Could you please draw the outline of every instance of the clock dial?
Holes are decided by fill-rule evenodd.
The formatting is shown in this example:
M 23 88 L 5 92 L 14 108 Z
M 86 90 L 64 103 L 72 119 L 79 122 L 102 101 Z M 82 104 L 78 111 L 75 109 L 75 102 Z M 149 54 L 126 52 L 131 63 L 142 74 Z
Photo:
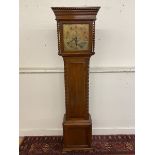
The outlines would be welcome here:
M 63 29 L 64 45 L 64 51 L 75 51 L 88 50 L 89 48 L 89 24 L 63 24 Z

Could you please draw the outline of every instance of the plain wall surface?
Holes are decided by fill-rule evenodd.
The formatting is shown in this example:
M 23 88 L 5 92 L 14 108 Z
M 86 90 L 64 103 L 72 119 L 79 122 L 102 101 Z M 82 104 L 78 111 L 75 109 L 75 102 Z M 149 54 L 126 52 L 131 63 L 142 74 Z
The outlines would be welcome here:
M 96 26 L 95 49 L 95 55 L 91 57 L 90 64 L 91 71 L 90 76 L 89 93 L 90 111 L 93 121 L 93 134 L 100 134 L 134 133 L 134 0 L 78 0 L 80 1 L 70 0 L 20 0 L 20 135 L 49 135 L 62 134 L 62 121 L 65 110 L 64 95 L 63 62 L 62 57 L 58 56 L 57 43 L 57 33 L 55 17 L 50 7 L 59 6 L 101 6 L 97 16 Z

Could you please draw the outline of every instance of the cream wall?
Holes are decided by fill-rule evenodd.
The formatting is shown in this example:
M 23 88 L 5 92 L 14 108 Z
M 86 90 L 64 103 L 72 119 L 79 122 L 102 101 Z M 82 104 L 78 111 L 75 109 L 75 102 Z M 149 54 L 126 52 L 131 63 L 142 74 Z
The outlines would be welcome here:
M 20 135 L 53 135 L 62 134 L 62 119 L 65 111 L 64 102 L 64 91 L 63 68 L 63 61 L 61 57 L 57 55 L 57 47 L 56 24 L 54 15 L 50 7 L 55 6 L 102 6 L 97 16 L 96 27 L 96 44 L 95 50 L 96 54 L 91 58 L 90 65 L 90 111 L 93 121 L 93 134 L 100 134 L 134 133 L 134 0 L 78 0 L 80 1 L 70 0 L 20 0 Z

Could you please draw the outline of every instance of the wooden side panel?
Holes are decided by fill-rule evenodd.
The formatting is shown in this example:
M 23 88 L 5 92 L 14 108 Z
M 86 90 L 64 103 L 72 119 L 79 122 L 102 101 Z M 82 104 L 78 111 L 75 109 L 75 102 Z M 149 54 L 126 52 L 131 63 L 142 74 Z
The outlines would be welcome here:
M 84 57 L 84 58 L 79 57 L 81 58 L 66 57 L 68 58 L 64 58 L 65 66 L 65 79 L 66 97 L 66 115 L 67 119 L 75 119 L 73 118 L 80 119 L 88 119 L 89 116 L 88 111 L 88 74 L 89 62 L 89 58 Z

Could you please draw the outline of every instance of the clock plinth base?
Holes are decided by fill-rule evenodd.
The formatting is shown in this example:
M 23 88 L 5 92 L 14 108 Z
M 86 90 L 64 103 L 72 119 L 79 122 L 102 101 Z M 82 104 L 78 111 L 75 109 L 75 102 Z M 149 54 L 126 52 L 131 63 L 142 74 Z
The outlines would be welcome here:
M 89 118 L 88 120 L 78 119 L 66 120 L 66 118 L 64 114 L 63 127 L 63 152 L 71 151 L 76 150 L 92 150 L 91 144 L 92 140 L 92 124 L 91 117 L 89 114 Z
M 70 148 L 67 148 L 63 147 L 62 153 L 64 153 L 72 151 L 82 151 L 80 150 L 85 151 L 93 151 L 93 148 L 82 148 L 84 147 L 78 148 L 72 148 L 74 147 Z

